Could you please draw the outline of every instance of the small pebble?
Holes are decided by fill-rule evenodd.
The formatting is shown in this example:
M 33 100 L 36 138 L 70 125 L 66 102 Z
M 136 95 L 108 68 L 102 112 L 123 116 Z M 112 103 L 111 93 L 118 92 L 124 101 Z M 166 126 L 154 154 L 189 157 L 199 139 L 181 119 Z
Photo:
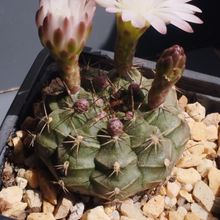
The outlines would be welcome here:
M 183 216 L 179 216 L 179 213 L 176 211 L 170 211 L 169 214 L 169 220 L 185 220 L 181 217 Z
M 44 213 L 53 213 L 55 208 L 55 206 L 48 202 L 44 200 L 43 203 L 43 204 L 42 208 Z
M 165 204 L 165 208 L 167 209 L 171 209 L 177 204 L 177 200 L 176 197 L 171 198 L 167 196 L 166 195 L 164 200 Z
M 184 206 L 185 202 L 186 204 L 186 199 L 182 197 L 179 197 L 177 201 L 178 206 Z
M 26 217 L 26 212 L 25 210 L 27 206 L 27 203 L 21 202 L 17 202 L 15 203 L 8 209 L 7 209 L 1 213 L 3 215 L 7 217 L 10 217 L 14 219 L 24 220 Z
M 77 220 L 81 218 L 83 214 L 85 207 L 85 206 L 82 202 L 78 202 L 80 203 L 77 203 L 73 206 L 70 208 L 70 211 L 71 213 L 68 219 L 69 220 Z
M 199 205 L 197 203 L 194 203 L 191 205 L 191 209 L 192 213 L 193 213 L 197 216 L 202 220 L 206 220 L 208 219 L 208 215 L 209 213 Z
M 207 126 L 202 122 L 193 122 L 189 124 L 191 135 L 192 139 L 195 141 L 206 141 L 207 139 Z
M 191 192 L 193 188 L 193 185 L 191 184 L 183 184 L 182 189 L 186 190 L 187 192 Z
M 197 170 L 203 178 L 204 177 L 208 174 L 208 173 L 210 169 L 214 166 L 213 161 L 208 159 L 203 159 L 199 165 L 197 166 Z
M 183 198 L 187 200 L 185 201 L 192 203 L 193 201 L 192 195 L 188 192 L 185 190 L 180 190 L 180 193 L 179 193 L 182 198 L 183 196 Z
M 202 121 L 208 126 L 213 125 L 217 127 L 218 127 L 218 125 L 220 121 L 220 114 L 218 113 L 213 113 L 206 115 L 205 119 Z
M 117 210 L 116 209 L 116 206 L 111 204 L 110 205 L 106 205 L 104 208 L 106 214 L 110 217 L 112 215 L 113 211 Z
M 52 213 L 32 213 L 28 215 L 27 220 L 55 220 L 55 219 Z
M 199 154 L 200 155 L 194 154 L 190 154 L 186 155 L 182 157 L 181 158 L 178 162 L 176 166 L 182 168 L 188 168 L 197 166 L 201 163 L 202 159 L 206 156 L 205 155 Z
M 0 198 L 2 198 L 2 199 L 10 204 L 14 204 L 20 202 L 21 202 L 23 194 L 23 190 L 18 186 L 10 186 L 12 187 L 4 188 L 0 191 Z
M 207 139 L 209 141 L 216 141 L 218 138 L 218 128 L 214 125 L 209 125 L 209 127 L 208 125 L 206 129 Z
M 191 203 L 187 203 L 182 206 L 189 212 L 191 209 Z
M 203 204 L 207 211 L 210 211 L 214 203 L 214 201 L 215 197 L 212 191 L 207 184 L 202 181 L 200 181 L 196 183 L 193 190 L 193 195 L 196 199 L 197 200 Z
M 203 142 L 198 142 L 191 140 L 190 139 L 187 143 L 185 148 L 192 154 L 200 155 L 201 154 L 204 152 L 204 146 Z
M 209 171 L 208 175 L 209 185 L 210 188 L 214 194 L 216 196 L 220 197 L 220 170 L 214 167 L 212 167 Z
M 28 181 L 24 178 L 20 177 L 16 177 L 15 180 L 17 184 L 21 189 L 25 189 L 28 183 Z
M 197 170 L 193 168 L 184 169 L 182 168 L 177 168 L 175 171 L 177 180 L 182 183 L 187 184 L 194 184 L 200 180 L 201 180 L 201 177 Z
M 200 104 L 201 103 L 196 102 L 195 103 L 189 104 L 187 104 L 186 109 L 186 111 L 194 120 L 199 122 L 203 120 L 205 117 L 206 112 L 205 107 Z
M 81 220 L 111 220 L 109 216 L 104 212 L 104 210 L 103 206 L 98 206 L 85 212 L 82 217 Z
M 72 202 L 68 199 L 64 197 L 61 201 L 56 207 L 55 212 L 54 210 L 54 215 L 55 219 L 61 219 L 67 217 L 67 216 L 69 213 L 72 206 Z
M 160 195 L 158 195 L 154 197 L 149 200 L 143 207 L 143 212 L 145 216 L 150 217 L 156 218 L 160 216 L 159 215 L 164 211 L 165 202 L 164 204 L 164 197 Z
M 17 177 L 20 177 L 24 178 L 24 177 L 26 170 L 22 168 L 21 168 L 19 169 L 18 169 L 17 173 Z
M 167 195 L 170 197 L 176 197 L 178 194 L 181 188 L 181 184 L 176 181 L 174 182 L 169 182 L 168 180 L 166 191 L 167 191 Z
M 26 190 L 26 191 L 23 196 L 23 200 L 27 203 L 29 208 L 38 208 L 40 210 L 42 205 L 42 201 L 41 194 L 39 192 L 32 190 Z
M 201 142 L 204 146 L 204 153 L 209 155 L 210 154 L 216 154 L 216 151 L 215 150 L 217 146 L 216 143 L 209 141 L 203 141 L 205 142 Z
M 182 206 L 179 206 L 177 209 L 178 216 L 182 219 L 184 219 L 185 215 L 187 214 L 187 210 Z
M 128 217 L 131 218 L 142 220 L 146 220 L 146 217 L 142 214 L 141 209 L 140 209 L 136 206 L 134 204 L 132 200 L 130 199 L 123 201 L 120 207 L 120 211 L 123 215 Z
M 111 217 L 110 215 L 111 220 L 120 220 L 120 215 L 118 211 L 116 210 L 115 209 L 112 213 Z
M 130 218 L 126 216 L 121 216 L 120 220 L 135 220 L 137 219 Z M 149 220 L 149 219 L 150 218 L 146 219 Z M 153 219 L 152 218 L 152 220 L 153 220 Z
M 200 218 L 198 216 L 191 212 L 188 212 L 185 217 L 184 220 L 200 220 Z

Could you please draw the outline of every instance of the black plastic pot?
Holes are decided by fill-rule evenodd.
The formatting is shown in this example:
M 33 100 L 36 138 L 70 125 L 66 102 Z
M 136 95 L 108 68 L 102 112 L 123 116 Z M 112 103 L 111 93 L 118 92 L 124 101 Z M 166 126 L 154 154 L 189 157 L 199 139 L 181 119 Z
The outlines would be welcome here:
M 53 77 L 56 72 L 57 67 L 53 60 L 50 56 L 48 51 L 44 48 L 39 54 L 33 64 L 28 74 L 18 92 L 6 116 L 0 129 L 0 165 L 2 169 L 4 163 L 4 159 L 7 148 L 7 140 L 10 134 L 17 129 L 19 129 L 19 125 L 27 115 L 34 100 L 36 98 L 42 87 L 48 80 Z M 213 112 L 220 112 L 220 78 L 207 75 L 192 71 L 186 70 L 182 78 L 177 86 L 192 102 L 198 101 L 206 107 L 208 113 Z M 93 66 L 103 68 L 107 70 L 112 68 L 112 61 L 113 53 L 105 51 L 95 51 L 90 48 L 85 48 L 85 49 L 81 56 L 81 63 L 89 63 Z M 139 64 L 143 70 L 143 74 L 149 78 L 153 78 L 154 74 L 152 70 L 155 66 L 155 62 L 147 61 L 142 59 L 136 58 L 133 63 Z M 6 218 L 0 215 L 0 220 L 5 220 L 11 218 Z

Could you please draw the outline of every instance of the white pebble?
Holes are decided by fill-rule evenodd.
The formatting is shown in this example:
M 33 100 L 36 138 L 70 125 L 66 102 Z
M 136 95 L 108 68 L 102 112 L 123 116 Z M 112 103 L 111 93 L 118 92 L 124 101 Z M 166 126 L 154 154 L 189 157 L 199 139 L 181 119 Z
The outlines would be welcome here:
M 22 189 L 25 189 L 28 183 L 28 182 L 25 178 L 19 177 L 17 176 L 15 180 L 16 180 L 17 185 Z

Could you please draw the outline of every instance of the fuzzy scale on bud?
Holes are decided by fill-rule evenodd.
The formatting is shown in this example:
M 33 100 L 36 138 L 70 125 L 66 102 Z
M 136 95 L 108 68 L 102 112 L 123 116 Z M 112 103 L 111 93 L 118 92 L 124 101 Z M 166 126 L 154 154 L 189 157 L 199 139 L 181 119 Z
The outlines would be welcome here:
M 162 104 L 163 104 L 168 93 L 171 88 L 181 77 L 185 68 L 186 58 L 183 48 L 177 45 L 175 45 L 165 50 L 160 57 L 156 65 L 156 74 L 150 90 L 148 96 L 148 105 L 149 109 L 153 109 L 156 108 Z
M 113 137 L 117 137 L 115 136 L 119 137 L 123 132 L 123 129 L 124 127 L 122 122 L 117 118 L 112 118 L 113 119 L 110 119 L 107 127 L 108 133 Z
M 94 0 L 40 0 L 39 9 L 36 14 L 36 26 L 37 24 L 40 39 L 43 46 L 49 49 L 52 55 L 59 64 L 63 72 L 62 78 L 66 84 L 72 94 L 76 93 L 79 89 L 80 85 L 80 80 L 78 60 L 80 54 L 84 46 L 91 29 L 93 16 L 96 8 Z
M 89 103 L 87 99 L 80 99 L 75 102 L 73 107 L 76 112 L 79 113 L 83 113 L 87 111 L 88 111 L 89 107 Z

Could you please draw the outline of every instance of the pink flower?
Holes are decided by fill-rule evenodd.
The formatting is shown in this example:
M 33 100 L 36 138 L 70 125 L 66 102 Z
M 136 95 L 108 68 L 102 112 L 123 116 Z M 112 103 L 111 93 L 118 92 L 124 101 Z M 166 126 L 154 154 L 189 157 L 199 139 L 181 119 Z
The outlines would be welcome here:
M 151 25 L 153 27 L 162 34 L 166 34 L 167 30 L 166 24 L 171 24 L 187 32 L 193 32 L 192 28 L 188 22 L 196 23 L 200 24 L 203 23 L 201 19 L 194 15 L 197 12 L 201 13 L 202 12 L 199 8 L 188 3 L 192 0 L 95 0 L 100 6 L 105 7 L 107 12 L 120 14 L 124 22 L 130 21 L 134 27 L 139 28 L 143 28 Z

